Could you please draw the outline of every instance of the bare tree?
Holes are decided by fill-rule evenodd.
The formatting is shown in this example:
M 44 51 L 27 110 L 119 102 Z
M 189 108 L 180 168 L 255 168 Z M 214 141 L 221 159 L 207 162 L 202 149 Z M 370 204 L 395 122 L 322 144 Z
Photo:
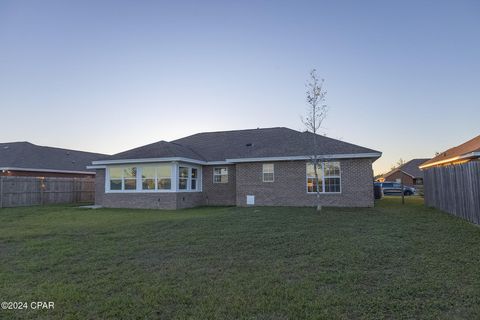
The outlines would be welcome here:
M 310 77 L 306 85 L 307 89 L 306 94 L 306 100 L 308 104 L 306 115 L 302 120 L 302 121 L 305 126 L 307 131 L 313 133 L 312 155 L 310 156 L 310 160 L 313 166 L 316 184 L 317 211 L 321 211 L 320 194 L 318 172 L 322 159 L 318 156 L 317 135 L 323 122 L 327 115 L 328 108 L 325 102 L 326 92 L 323 87 L 324 85 L 324 79 L 319 79 L 316 73 L 316 69 L 312 69 L 310 73 Z
M 396 163 L 397 164 L 392 165 L 390 170 L 392 171 L 402 166 L 406 163 L 405 160 L 404 161 L 401 157 Z

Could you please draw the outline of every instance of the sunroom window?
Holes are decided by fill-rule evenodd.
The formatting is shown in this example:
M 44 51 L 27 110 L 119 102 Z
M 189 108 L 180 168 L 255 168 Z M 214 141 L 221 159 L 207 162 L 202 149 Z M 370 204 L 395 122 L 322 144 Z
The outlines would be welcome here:
M 195 190 L 197 189 L 197 185 L 198 171 L 196 168 L 191 168 L 191 190 Z
M 157 179 L 157 189 L 160 190 L 170 190 L 171 188 L 171 179 L 172 181 L 171 174 L 172 168 L 170 164 L 161 164 L 156 167 Z
M 122 187 L 123 175 L 122 168 L 109 168 L 110 186 L 110 190 L 120 190 L 124 189 Z
M 201 168 L 187 165 L 181 165 L 175 170 L 175 163 L 159 163 L 157 164 L 148 164 L 136 166 L 114 166 L 107 169 L 106 191 L 144 192 L 152 192 L 173 191 L 177 190 L 186 191 L 201 191 Z M 178 179 L 176 187 L 175 185 L 175 179 Z M 172 174 L 177 171 L 177 176 Z
M 188 186 L 188 182 L 189 168 L 187 167 L 179 167 L 179 186 L 178 186 L 180 190 L 187 190 Z
M 152 167 L 142 167 L 142 189 L 145 190 L 155 190 L 156 171 L 156 167 L 150 166 Z
M 135 167 L 127 167 L 129 168 L 124 168 L 124 189 L 127 190 L 136 190 L 137 183 L 136 179 L 137 175 L 137 168 Z

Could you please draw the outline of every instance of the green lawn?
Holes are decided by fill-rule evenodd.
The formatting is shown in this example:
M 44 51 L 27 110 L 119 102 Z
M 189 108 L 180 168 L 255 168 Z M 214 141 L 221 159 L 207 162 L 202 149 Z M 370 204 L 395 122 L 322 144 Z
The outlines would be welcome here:
M 102 209 L 90 210 L 61 206 L 0 209 L 0 301 L 55 301 L 55 310 L 0 311 L 0 318 L 99 319 L 171 319 L 250 319 L 387 318 L 480 319 L 480 228 L 436 210 L 424 208 L 421 200 L 412 197 L 401 207 L 399 198 L 387 198 L 378 202 L 375 209 L 324 209 L 320 214 L 309 208 L 206 208 L 172 211 Z

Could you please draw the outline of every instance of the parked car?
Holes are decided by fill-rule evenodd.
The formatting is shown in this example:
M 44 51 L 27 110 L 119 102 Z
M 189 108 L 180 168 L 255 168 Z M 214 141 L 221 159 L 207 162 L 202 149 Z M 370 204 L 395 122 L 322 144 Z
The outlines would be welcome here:
M 402 190 L 402 188 L 401 183 L 394 182 L 388 181 L 384 181 L 386 182 L 376 182 L 375 185 L 380 185 L 381 188 L 384 195 L 390 195 L 401 194 Z M 409 196 L 415 194 L 416 191 L 414 187 L 412 187 L 404 185 L 403 187 L 403 191 L 404 195 Z

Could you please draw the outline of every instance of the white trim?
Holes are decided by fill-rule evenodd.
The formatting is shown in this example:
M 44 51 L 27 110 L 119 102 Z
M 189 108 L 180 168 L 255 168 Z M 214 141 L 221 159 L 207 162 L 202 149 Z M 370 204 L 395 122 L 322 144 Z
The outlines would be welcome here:
M 90 165 L 85 168 L 89 169 L 105 169 L 108 167 L 105 165 Z
M 209 161 L 204 163 L 206 164 L 204 165 L 217 165 L 219 166 L 232 164 L 231 162 L 225 161 Z
M 287 156 L 283 157 L 274 157 L 252 158 L 225 159 L 227 161 L 232 163 L 253 162 L 262 162 L 281 161 L 304 160 L 311 160 L 312 156 Z M 322 159 L 337 159 L 360 158 L 376 158 L 381 156 L 381 153 L 360 153 L 358 154 L 341 154 L 321 155 L 317 155 L 317 158 Z
M 304 155 L 302 156 L 292 156 L 270 157 L 246 158 L 227 159 L 224 161 L 205 161 L 181 157 L 153 158 L 128 159 L 110 160 L 106 160 L 92 161 L 91 169 L 97 168 L 98 165 L 121 164 L 165 162 L 177 161 L 203 165 L 225 165 L 234 163 L 251 162 L 263 162 L 280 161 L 303 160 L 309 160 L 313 157 L 308 155 Z M 323 159 L 336 159 L 359 158 L 379 158 L 383 153 L 358 153 L 356 154 L 341 154 L 319 155 L 316 157 Z
M 468 158 L 480 157 L 480 152 L 471 152 L 466 154 L 449 158 L 447 159 L 441 160 L 428 164 L 419 166 L 420 169 L 428 168 L 436 165 L 443 164 L 451 162 Z
M 110 160 L 106 160 L 92 161 L 92 165 L 94 166 L 98 165 L 121 164 L 128 164 L 158 162 L 167 162 L 180 161 L 188 163 L 201 164 L 206 164 L 207 162 L 199 160 L 192 159 L 180 157 L 170 157 L 168 158 L 150 158 L 130 159 Z
M 321 189 L 320 194 L 338 194 L 342 194 L 342 167 L 340 162 L 338 161 L 334 161 L 338 163 L 340 172 L 338 176 L 326 175 L 325 174 L 325 161 L 320 161 L 321 168 L 316 169 L 321 171 L 322 191 Z M 338 192 L 326 192 L 325 189 L 325 179 L 327 178 L 339 178 L 340 180 L 340 191 Z M 310 162 L 306 162 L 306 193 L 309 195 L 314 195 L 318 192 L 315 191 L 311 192 L 308 191 L 308 179 L 311 178 L 316 178 L 313 176 L 309 176 L 308 173 L 308 165 L 312 163 Z M 318 181 L 317 183 L 317 189 L 318 187 Z
M 212 173 L 212 180 L 213 184 L 227 184 L 229 181 L 229 172 L 228 167 L 224 166 L 217 166 L 213 168 Z M 227 177 L 227 181 L 223 182 L 222 181 L 219 182 L 215 181 L 215 177 L 217 176 L 221 176 L 219 177 L 225 176 Z M 215 173 L 215 169 L 224 169 L 226 170 L 226 174 L 217 174 Z M 221 180 L 221 178 L 219 179 Z
M 267 183 L 271 183 L 275 182 L 275 167 L 274 163 L 263 163 L 262 166 L 262 182 Z M 272 172 L 266 172 L 265 169 L 265 165 L 272 165 Z M 272 174 L 272 180 L 265 180 L 265 174 Z
M 65 173 L 82 174 L 95 175 L 96 173 L 92 171 L 93 172 L 85 171 L 74 171 L 64 170 L 44 169 L 25 168 L 9 167 L 0 167 L 0 172 L 1 170 L 10 171 L 24 171 L 41 172 L 60 173 Z
M 105 193 L 164 193 L 175 192 L 173 183 L 174 177 L 172 176 L 170 177 L 171 181 L 171 189 L 158 189 L 158 175 L 156 172 L 155 183 L 155 189 L 143 189 L 142 173 L 143 165 L 137 166 L 125 164 L 124 165 L 110 166 L 105 170 Z M 110 190 L 110 175 L 109 168 L 118 168 L 122 169 L 122 190 Z M 126 190 L 124 184 L 125 179 L 123 169 L 132 167 L 136 168 L 136 190 L 130 189 Z M 175 163 L 170 163 L 171 173 L 172 175 L 174 171 Z M 165 178 L 164 176 L 160 178 Z

